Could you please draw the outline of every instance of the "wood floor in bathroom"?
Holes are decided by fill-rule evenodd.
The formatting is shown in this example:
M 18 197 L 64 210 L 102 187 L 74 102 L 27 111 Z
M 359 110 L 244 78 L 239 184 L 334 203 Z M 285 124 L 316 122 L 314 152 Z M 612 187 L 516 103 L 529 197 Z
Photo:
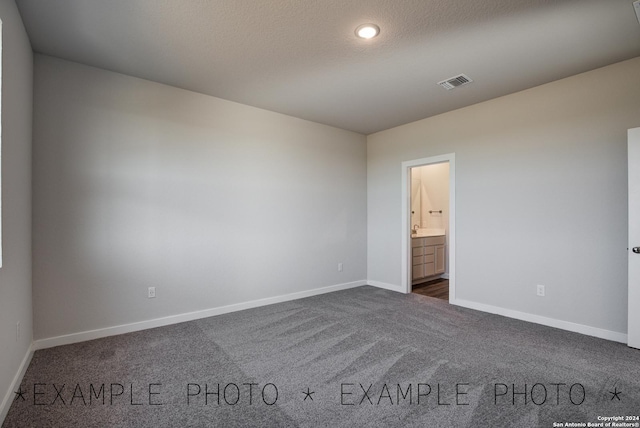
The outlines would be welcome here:
M 449 300 L 449 283 L 448 279 L 440 278 L 433 280 L 419 284 L 412 285 L 412 292 L 418 294 L 430 297 L 438 298 L 444 300 Z

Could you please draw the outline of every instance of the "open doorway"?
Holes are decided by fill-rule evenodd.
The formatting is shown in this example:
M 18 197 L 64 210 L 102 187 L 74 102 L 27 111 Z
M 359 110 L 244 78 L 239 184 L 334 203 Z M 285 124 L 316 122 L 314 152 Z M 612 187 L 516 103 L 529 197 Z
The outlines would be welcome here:
M 441 155 L 402 163 L 402 197 L 403 201 L 402 224 L 402 279 L 406 294 L 414 290 L 420 294 L 441 298 L 450 302 L 455 301 L 455 154 Z
M 449 199 L 449 162 L 442 162 L 427 165 L 417 166 L 410 169 L 411 183 L 410 195 L 411 219 L 411 255 L 412 265 L 411 270 L 412 292 L 449 301 L 448 258 L 446 253 L 448 233 Z

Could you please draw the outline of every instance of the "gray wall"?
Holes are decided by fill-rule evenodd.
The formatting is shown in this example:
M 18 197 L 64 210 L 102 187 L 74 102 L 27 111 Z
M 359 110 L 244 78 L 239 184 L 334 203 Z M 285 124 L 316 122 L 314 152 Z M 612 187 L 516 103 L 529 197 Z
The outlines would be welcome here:
M 13 0 L 0 0 L 0 18 L 2 22 L 2 170 L 2 244 L 3 262 L 0 271 L 0 422 L 3 418 L 3 403 L 10 404 L 13 394 L 9 389 L 31 344 L 32 334 L 31 271 L 31 132 L 33 57 L 28 38 Z M 21 338 L 16 340 L 16 325 L 19 321 L 21 325 Z
M 34 271 L 34 336 L 38 339 L 119 325 L 366 279 L 366 138 L 362 135 L 223 100 L 42 55 L 36 55 L 34 89 Z M 156 286 L 157 298 L 147 299 L 148 286 Z M 344 272 L 338 272 L 337 263 L 344 263 Z
M 455 152 L 456 168 L 457 298 L 468 301 L 622 333 L 626 332 L 627 308 L 627 190 L 626 129 L 640 126 L 640 57 L 535 88 L 368 136 L 368 280 L 399 286 L 401 280 L 401 162 Z M 546 298 L 536 297 L 536 284 L 546 285 Z

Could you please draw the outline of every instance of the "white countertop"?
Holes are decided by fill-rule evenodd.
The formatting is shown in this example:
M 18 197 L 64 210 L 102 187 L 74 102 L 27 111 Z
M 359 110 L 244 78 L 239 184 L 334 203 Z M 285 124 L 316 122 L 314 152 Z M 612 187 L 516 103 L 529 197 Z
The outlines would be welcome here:
M 422 228 L 424 229 L 419 229 L 418 228 L 417 233 L 412 233 L 411 236 L 413 238 L 432 237 L 437 236 L 444 236 L 445 234 L 445 230 L 443 229 L 430 229 Z

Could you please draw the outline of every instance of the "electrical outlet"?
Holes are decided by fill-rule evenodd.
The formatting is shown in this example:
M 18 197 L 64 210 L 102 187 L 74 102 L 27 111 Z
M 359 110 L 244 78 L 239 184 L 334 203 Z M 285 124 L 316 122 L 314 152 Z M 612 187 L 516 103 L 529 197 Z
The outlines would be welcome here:
M 343 271 L 343 263 L 338 263 L 338 271 L 341 272 Z
M 546 296 L 545 295 L 545 286 L 543 285 L 537 285 L 537 296 L 542 297 Z
M 155 287 L 149 287 L 148 290 L 148 298 L 155 298 L 156 296 L 156 291 Z
M 20 323 L 19 320 L 16 324 L 16 342 L 18 342 L 20 338 L 21 334 Z

